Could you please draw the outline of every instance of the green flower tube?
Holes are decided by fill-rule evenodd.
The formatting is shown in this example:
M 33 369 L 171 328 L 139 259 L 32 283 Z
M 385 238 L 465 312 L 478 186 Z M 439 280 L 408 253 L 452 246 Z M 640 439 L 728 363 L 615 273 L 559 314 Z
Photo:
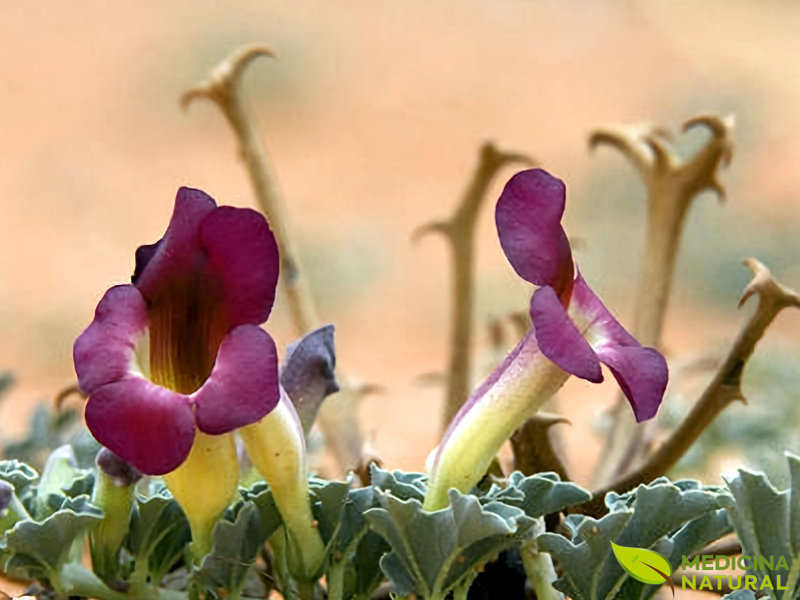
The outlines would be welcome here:
M 119 564 L 119 551 L 129 529 L 135 484 L 141 477 L 141 472 L 106 448 L 102 448 L 96 458 L 97 476 L 92 494 L 92 503 L 104 511 L 103 521 L 92 530 L 89 537 L 92 562 L 95 573 L 106 580 L 116 574 Z
M 288 541 L 286 546 L 288 567 L 291 573 L 299 579 L 311 580 L 317 577 L 324 559 L 325 549 L 311 510 L 306 470 L 306 450 L 302 426 L 294 406 L 283 388 L 277 408 L 258 422 L 240 429 L 240 434 L 252 463 L 269 484 L 277 507 L 282 517 Z
M 528 334 L 498 370 L 499 374 L 495 381 L 489 380 L 472 395 L 453 420 L 435 454 L 424 504 L 425 510 L 438 510 L 449 505 L 448 490 L 454 488 L 465 494 L 481 479 L 498 451 L 511 434 L 566 382 L 569 375 L 541 354 L 532 335 Z
M 239 469 L 234 439 L 232 434 L 210 435 L 198 431 L 188 458 L 176 469 L 163 476 L 168 488 L 184 512 L 189 522 L 192 534 L 192 552 L 198 562 L 211 550 L 213 528 L 224 511 L 234 498 L 238 487 Z

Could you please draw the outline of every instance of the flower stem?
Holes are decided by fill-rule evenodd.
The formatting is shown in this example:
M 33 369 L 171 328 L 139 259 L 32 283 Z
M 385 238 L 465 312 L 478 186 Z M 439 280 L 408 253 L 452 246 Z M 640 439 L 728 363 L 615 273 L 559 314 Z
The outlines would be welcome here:
M 549 554 L 537 552 L 530 548 L 524 547 L 521 552 L 522 556 L 523 564 L 528 580 L 535 591 L 537 600 L 563 600 L 564 596 L 551 585 L 558 578 L 551 558 Z
M 344 579 L 346 564 L 346 560 L 339 560 L 341 561 L 332 562 L 327 573 L 327 588 L 328 600 L 344 600 Z
M 183 510 L 189 522 L 192 534 L 192 553 L 198 563 L 211 549 L 213 529 L 217 521 L 234 497 L 237 489 L 239 470 L 233 434 L 209 435 L 198 432 L 189 456 L 184 463 L 172 472 L 163 476 L 168 488 Z
M 314 600 L 314 596 L 315 588 L 316 583 L 315 580 L 297 580 L 298 593 L 301 600 Z
M 118 552 L 129 529 L 133 495 L 133 485 L 117 485 L 113 479 L 98 468 L 96 482 L 92 494 L 92 502 L 103 510 L 104 516 L 102 521 L 91 531 L 89 536 L 92 565 L 95 572 L 103 578 L 107 578 L 113 575 L 119 567 Z
M 0 534 L 13 527 L 19 521 L 31 519 L 31 517 L 23 505 L 17 497 L 13 491 L 7 507 L 2 511 L 0 511 Z
M 127 593 L 118 592 L 110 588 L 92 572 L 77 563 L 68 563 L 63 565 L 53 583 L 56 587 L 59 594 L 65 597 L 70 597 L 74 596 L 92 598 L 99 600 L 188 600 L 187 594 L 181 591 L 155 587 L 147 585 L 134 587 Z

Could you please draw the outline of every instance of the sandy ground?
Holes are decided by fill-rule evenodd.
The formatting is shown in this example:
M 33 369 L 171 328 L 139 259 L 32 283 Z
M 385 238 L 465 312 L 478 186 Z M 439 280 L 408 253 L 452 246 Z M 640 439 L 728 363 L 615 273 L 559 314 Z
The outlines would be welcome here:
M 438 436 L 440 388 L 419 386 L 418 375 L 442 369 L 446 359 L 448 278 L 446 246 L 432 238 L 411 246 L 410 232 L 429 219 L 446 215 L 455 204 L 484 138 L 529 153 L 569 183 L 567 228 L 585 242 L 577 255 L 587 277 L 624 321 L 629 315 L 642 244 L 644 191 L 632 170 L 612 151 L 586 152 L 587 132 L 601 124 L 649 120 L 677 128 L 682 120 L 704 110 L 737 113 L 736 156 L 724 178 L 730 195 L 725 207 L 704 194 L 691 214 L 664 341 L 671 357 L 695 353 L 732 338 L 744 316 L 731 312 L 748 275 L 737 262 L 749 253 L 763 257 L 786 282 L 800 287 L 798 173 L 794 167 L 800 155 L 800 75 L 796 58 L 800 6 L 788 2 L 598 3 L 568 7 L 558 2 L 243 2 L 228 6 L 209 1 L 108 6 L 102 2 L 38 4 L 7 3 L 0 26 L 4 49 L 0 120 L 0 369 L 13 370 L 19 382 L 0 407 L 3 431 L 18 432 L 30 407 L 73 379 L 70 348 L 106 287 L 127 279 L 135 246 L 157 239 L 166 224 L 176 187 L 186 184 L 205 189 L 223 203 L 249 206 L 254 202 L 227 124 L 210 104 L 198 104 L 182 115 L 176 98 L 222 56 L 241 43 L 264 40 L 280 57 L 253 65 L 245 84 L 287 199 L 287 210 L 324 319 L 336 323 L 340 366 L 360 379 L 382 385 L 386 393 L 365 400 L 360 413 L 370 442 L 387 466 L 419 470 Z M 479 248 L 476 356 L 480 365 L 488 358 L 487 319 L 525 306 L 530 290 L 517 280 L 501 255 L 487 210 L 478 229 Z M 614 397 L 614 386 L 570 381 L 560 400 L 572 419 L 571 465 L 578 482 L 589 480 L 600 440 L 587 434 Z M 798 316 L 786 314 L 769 336 L 798 349 Z M 267 326 L 282 347 L 291 341 L 281 298 Z M 510 169 L 491 188 L 494 199 Z

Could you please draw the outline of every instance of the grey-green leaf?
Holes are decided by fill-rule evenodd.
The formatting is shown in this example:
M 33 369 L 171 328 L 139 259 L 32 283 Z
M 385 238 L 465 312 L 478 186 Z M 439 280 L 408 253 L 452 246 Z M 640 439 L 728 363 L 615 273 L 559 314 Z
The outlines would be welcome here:
M 149 498 L 137 495 L 127 543 L 129 551 L 135 558 L 137 562 L 146 561 L 148 570 L 155 581 L 159 581 L 181 557 L 191 537 L 188 523 L 180 507 L 165 488 L 159 487 Z
M 396 470 L 391 472 L 382 469 L 373 463 L 370 468 L 372 486 L 381 490 L 390 492 L 393 496 L 402 500 L 416 499 L 422 502 L 424 498 L 427 487 L 427 475 L 420 473 L 407 473 Z
M 591 494 L 574 483 L 561 481 L 557 473 L 543 473 L 525 477 L 521 472 L 517 471 L 509 475 L 507 488 L 492 487 L 484 498 L 497 500 L 521 508 L 528 516 L 536 518 L 561 511 L 570 506 L 580 504 L 591 499 Z
M 435 512 L 423 511 L 421 502 L 415 498 L 402 500 L 387 493 L 379 493 L 378 498 L 381 507 L 368 510 L 365 515 L 372 528 L 384 538 L 391 548 L 391 552 L 383 557 L 380 565 L 398 593 L 407 589 L 412 581 L 416 593 L 424 597 L 443 595 L 465 579 L 474 576 L 475 569 L 507 547 L 523 538 L 531 529 L 536 521 L 528 516 L 519 508 L 495 502 L 482 506 L 478 498 L 451 490 L 449 507 Z
M 626 495 L 608 494 L 606 502 L 612 512 L 598 520 L 572 514 L 564 523 L 573 530 L 573 539 L 569 540 L 557 534 L 547 533 L 539 537 L 539 548 L 551 553 L 561 568 L 562 576 L 554 586 L 577 600 L 611 600 L 615 598 L 638 600 L 650 598 L 659 588 L 636 580 L 624 571 L 612 555 L 610 543 L 653 550 L 666 558 L 673 570 L 680 565 L 682 556 L 691 554 L 731 531 L 720 505 L 722 495 L 717 488 L 704 488 L 694 481 L 683 481 L 672 483 L 663 477 Z
M 213 536 L 213 544 L 211 552 L 205 557 L 195 574 L 196 581 L 206 588 L 216 593 L 220 588 L 229 594 L 240 591 L 250 568 L 255 564 L 260 549 L 268 538 L 277 530 L 281 523 L 280 518 L 262 519 L 261 513 L 253 501 L 247 501 L 240 505 L 233 521 L 223 519 L 216 524 Z
M 27 464 L 17 460 L 14 459 L 10 460 L 4 460 L 0 461 L 0 478 L 14 486 L 17 496 L 21 497 L 24 490 L 39 478 L 38 472 Z
M 41 521 L 28 520 L 17 523 L 6 535 L 0 547 L 7 559 L 2 571 L 14 575 L 21 575 L 34 578 L 51 577 L 53 573 L 57 572 L 62 562 L 68 554 L 74 541 L 82 534 L 102 520 L 102 511 L 91 504 L 87 495 L 73 499 L 66 499 L 58 510 Z
M 727 482 L 732 496 L 727 498 L 725 503 L 728 514 L 742 544 L 745 554 L 751 556 L 762 556 L 774 560 L 771 568 L 767 561 L 761 561 L 749 572 L 759 577 L 759 589 L 764 578 L 769 579 L 775 591 L 770 591 L 770 597 L 789 600 L 796 597 L 800 589 L 800 583 L 795 578 L 792 590 L 778 592 L 777 588 L 789 585 L 789 573 L 800 571 L 800 457 L 787 455 L 791 479 L 789 488 L 778 491 L 763 474 L 740 470 L 738 476 Z M 781 568 L 782 561 L 789 569 Z

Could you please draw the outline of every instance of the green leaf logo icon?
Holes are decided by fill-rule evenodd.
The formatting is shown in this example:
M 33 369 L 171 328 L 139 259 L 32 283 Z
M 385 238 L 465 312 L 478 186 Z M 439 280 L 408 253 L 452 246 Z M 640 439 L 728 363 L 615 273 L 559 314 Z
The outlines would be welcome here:
M 656 585 L 667 583 L 671 584 L 671 568 L 667 560 L 659 554 L 651 550 L 643 548 L 621 546 L 611 542 L 612 549 L 617 560 L 621 567 L 633 578 L 644 583 Z

